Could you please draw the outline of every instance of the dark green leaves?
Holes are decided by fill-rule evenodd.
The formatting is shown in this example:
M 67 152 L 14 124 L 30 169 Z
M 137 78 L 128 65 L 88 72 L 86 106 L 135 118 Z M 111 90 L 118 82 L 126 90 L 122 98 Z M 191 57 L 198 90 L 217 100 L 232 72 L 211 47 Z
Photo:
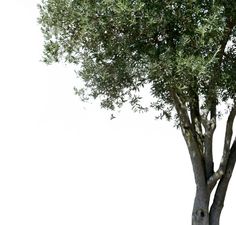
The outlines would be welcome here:
M 129 101 L 134 109 L 137 105 L 141 109 L 139 92 L 146 84 L 150 84 L 150 92 L 156 100 L 155 107 L 169 115 L 167 108 L 171 107 L 173 103 L 169 91 L 174 88 L 181 95 L 187 104 L 197 95 L 207 99 L 213 92 L 218 98 L 220 93 L 235 95 L 235 41 L 232 41 L 235 37 L 235 3 L 230 9 L 224 1 L 151 1 L 137 0 L 131 1 L 117 0 L 82 1 L 76 0 L 44 0 L 40 6 L 40 22 L 45 38 L 44 60 L 48 63 L 63 61 L 80 65 L 79 73 L 85 83 L 85 87 L 88 97 L 100 98 L 103 107 L 113 109 L 117 106 L 121 106 L 125 102 Z M 226 44 L 232 40 L 231 48 L 226 52 Z M 158 106 L 159 101 L 162 105 Z

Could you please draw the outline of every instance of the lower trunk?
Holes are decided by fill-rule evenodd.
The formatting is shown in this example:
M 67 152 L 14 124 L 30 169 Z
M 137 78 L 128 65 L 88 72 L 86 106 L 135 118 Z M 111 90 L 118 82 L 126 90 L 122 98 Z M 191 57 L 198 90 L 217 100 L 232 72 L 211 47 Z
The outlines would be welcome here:
M 219 225 L 221 212 L 223 207 L 223 204 L 222 206 L 220 205 L 218 206 L 214 206 L 211 208 L 210 215 L 210 225 Z
M 197 191 L 195 198 L 194 203 L 192 214 L 192 225 L 210 225 L 209 220 L 209 194 L 205 191 L 203 192 Z
M 209 196 L 205 195 L 200 195 L 197 193 L 195 198 L 194 205 L 192 213 L 192 225 L 219 225 L 220 223 L 220 217 L 223 206 L 221 203 L 217 204 L 217 202 L 213 202 L 213 203 L 211 208 L 209 212 Z
M 207 209 L 197 208 L 193 210 L 192 217 L 192 225 L 210 225 L 209 222 L 209 216 L 208 211 Z

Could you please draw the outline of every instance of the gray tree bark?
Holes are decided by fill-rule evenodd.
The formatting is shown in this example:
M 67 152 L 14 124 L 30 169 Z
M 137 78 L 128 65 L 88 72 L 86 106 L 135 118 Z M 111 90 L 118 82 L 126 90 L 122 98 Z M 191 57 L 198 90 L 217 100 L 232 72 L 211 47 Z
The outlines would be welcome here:
M 198 163 L 198 170 L 194 169 L 194 172 L 197 189 L 192 213 L 192 225 L 220 225 L 220 218 L 221 214 L 224 204 L 226 193 L 227 193 L 228 185 L 230 181 L 235 164 L 236 160 L 236 138 L 229 150 L 228 158 L 224 172 L 215 172 L 210 180 L 210 182 L 206 183 L 199 177 L 204 177 L 201 171 L 202 165 L 196 160 L 197 156 L 195 154 L 193 159 L 192 157 L 192 162 L 194 168 Z M 217 185 L 215 194 L 213 200 L 212 206 L 209 205 L 209 201 L 212 189 L 211 182 L 216 185 L 215 181 L 219 181 Z
M 227 166 L 226 164 L 226 169 L 224 174 L 220 180 L 215 193 L 214 200 L 211 207 L 210 212 L 210 225 L 219 225 L 220 223 L 220 217 L 224 204 L 226 194 L 228 187 L 229 182 L 231 178 L 234 168 L 236 160 L 236 139 L 235 139 L 230 149 L 230 153 L 228 159 Z
M 197 189 L 192 213 L 192 225 L 209 225 L 209 214 L 208 210 L 209 200 L 209 196 L 206 192 L 198 191 Z
M 236 160 L 236 137 L 231 146 L 232 140 L 233 129 L 233 124 L 236 114 L 236 100 L 235 100 L 228 117 L 226 125 L 224 147 L 221 162 L 217 171 L 214 171 L 214 166 L 212 150 L 212 144 L 213 136 L 216 126 L 216 106 L 214 103 L 205 116 L 200 114 L 198 101 L 197 97 L 194 101 L 198 104 L 192 103 L 189 112 L 184 101 L 175 90 L 171 90 L 171 94 L 174 101 L 176 110 L 180 120 L 180 125 L 183 136 L 187 145 L 192 164 L 196 187 L 196 192 L 192 214 L 192 225 L 219 225 L 221 212 L 223 208 L 227 189 L 234 167 Z M 213 188 L 216 187 L 216 191 L 214 196 L 212 206 L 208 205 Z M 203 134 L 202 127 L 204 127 L 204 132 Z

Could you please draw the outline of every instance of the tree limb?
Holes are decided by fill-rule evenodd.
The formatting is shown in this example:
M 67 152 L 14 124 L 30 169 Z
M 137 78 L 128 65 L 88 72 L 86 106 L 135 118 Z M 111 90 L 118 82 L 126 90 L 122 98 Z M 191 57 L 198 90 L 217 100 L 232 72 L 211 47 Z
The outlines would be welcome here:
M 229 155 L 229 151 L 232 135 L 232 127 L 236 111 L 235 106 L 235 104 L 231 111 L 227 121 L 225 139 L 223 155 L 221 161 L 219 169 L 214 173 L 213 169 L 212 172 L 212 176 L 209 172 L 208 175 L 208 185 L 210 190 L 212 190 L 216 184 L 219 179 L 221 179 L 222 175 L 224 174 Z M 212 138 L 214 131 L 216 127 L 216 104 L 215 100 L 216 96 L 214 93 L 214 88 L 215 78 L 217 75 L 217 73 L 215 73 L 210 81 L 210 85 L 209 94 L 207 99 L 208 103 L 211 102 L 210 107 L 206 114 L 204 121 L 203 119 L 203 124 L 206 131 L 205 140 L 205 142 L 209 142 L 204 144 L 205 147 L 210 146 L 212 146 Z M 232 20 L 233 19 L 227 17 L 224 37 L 221 42 L 220 48 L 218 52 L 218 56 L 219 62 L 217 67 L 216 72 L 220 67 L 222 63 L 225 50 L 226 46 L 228 42 L 233 29 L 235 25 Z M 206 157 L 206 164 L 207 166 L 209 160 L 207 158 L 212 158 L 212 148 L 207 151 L 209 155 L 210 156 Z M 210 127 L 207 118 L 210 111 Z
M 218 170 L 208 179 L 207 183 L 209 191 L 211 192 L 214 188 L 218 180 L 221 179 L 222 175 L 223 177 L 223 171 L 219 170 Z
M 203 125 L 205 131 L 203 137 L 204 135 L 203 146 L 203 153 L 205 164 L 205 168 L 206 178 L 207 180 L 212 176 L 214 172 L 213 153 L 212 145 L 213 141 L 213 137 L 216 126 L 216 106 L 217 104 L 215 98 L 216 100 L 215 94 L 213 97 L 211 94 L 211 99 L 209 95 L 205 101 L 207 102 L 204 104 L 209 105 L 209 108 L 206 108 L 204 112 L 201 116 L 202 125 Z
M 214 218 L 215 217 L 219 217 L 223 207 L 227 189 L 235 165 L 236 157 L 236 137 L 230 149 L 230 154 L 229 158 L 225 172 L 222 176 L 216 190 L 214 198 L 210 211 L 210 217 Z
M 233 125 L 236 114 L 236 106 L 234 103 L 233 107 L 232 107 L 227 120 L 226 127 L 224 143 L 223 155 L 222 156 L 220 165 L 218 169 L 208 180 L 208 185 L 210 190 L 212 190 L 216 184 L 217 182 L 225 173 L 228 161 L 231 153 L 230 146 L 232 138 L 233 132 Z
M 191 124 L 188 114 L 186 106 L 184 102 L 180 97 L 177 92 L 177 91 L 172 88 L 170 91 L 171 96 L 173 100 L 176 110 L 180 118 L 180 122 L 181 128 L 185 130 L 186 129 L 190 129 L 192 125 Z
M 221 69 L 220 68 L 222 63 L 225 50 L 231 34 L 235 25 L 236 25 L 235 22 L 233 22 L 231 18 L 227 18 L 226 23 L 226 25 L 222 41 L 221 41 L 219 50 L 217 52 L 217 58 L 219 59 L 219 63 L 216 65 L 215 70 L 215 74 L 214 72 L 209 82 L 209 87 L 208 94 L 206 97 L 206 105 L 208 105 L 209 106 L 203 116 L 202 123 L 203 124 L 205 129 L 210 127 L 207 127 L 209 123 L 207 118 L 210 112 L 210 122 L 212 127 L 211 128 L 212 130 L 216 128 L 216 107 L 217 103 L 216 100 L 217 98 L 215 89 L 216 79 L 218 75 L 218 72 L 216 71 L 221 71 Z
M 202 150 L 203 140 L 202 125 L 202 121 L 200 113 L 199 101 L 199 97 L 197 93 L 194 91 L 189 91 L 191 92 L 192 100 L 189 104 L 190 104 L 190 110 L 191 122 L 193 126 L 194 130 L 196 134 L 196 139 L 198 140 L 199 146 Z
M 225 137 L 224 142 L 224 146 L 223 153 L 220 165 L 220 169 L 224 171 L 225 171 L 226 167 L 230 152 L 231 138 L 232 140 L 233 130 L 233 125 L 236 114 L 236 106 L 235 103 L 231 110 L 228 117 L 226 125 Z
M 172 98 L 177 112 L 179 116 L 181 129 L 185 140 L 188 147 L 189 152 L 193 168 L 193 169 L 195 180 L 196 185 L 198 189 L 205 190 L 207 187 L 205 172 L 204 160 L 197 141 L 195 137 L 194 130 L 190 120 L 189 117 L 186 105 L 185 104 L 180 98 L 175 90 L 172 89 L 170 92 Z

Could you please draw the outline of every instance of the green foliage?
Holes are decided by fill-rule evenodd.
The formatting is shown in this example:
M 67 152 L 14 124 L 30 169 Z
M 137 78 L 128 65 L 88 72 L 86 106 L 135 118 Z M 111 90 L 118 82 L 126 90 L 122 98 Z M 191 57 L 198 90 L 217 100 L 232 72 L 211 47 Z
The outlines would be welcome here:
M 171 90 L 175 90 L 184 101 L 187 106 L 196 99 L 196 95 L 205 100 L 201 107 L 207 108 L 211 107 L 211 102 L 216 99 L 225 101 L 230 98 L 235 98 L 236 88 L 236 27 L 236 5 L 235 1 L 213 0 L 174 0 L 160 1 L 130 0 L 44 0 L 39 7 L 40 11 L 39 22 L 45 37 L 44 62 L 49 63 L 63 61 L 79 65 L 79 74 L 85 82 L 85 91 L 76 91 L 82 93 L 85 98 L 100 98 L 102 107 L 113 109 L 117 106 L 121 107 L 124 102 L 130 102 L 134 109 L 147 110 L 141 106 L 140 90 L 146 86 L 150 87 L 151 94 L 154 100 L 150 105 L 160 111 L 162 115 L 170 119 L 173 106 L 173 100 L 170 94 Z

